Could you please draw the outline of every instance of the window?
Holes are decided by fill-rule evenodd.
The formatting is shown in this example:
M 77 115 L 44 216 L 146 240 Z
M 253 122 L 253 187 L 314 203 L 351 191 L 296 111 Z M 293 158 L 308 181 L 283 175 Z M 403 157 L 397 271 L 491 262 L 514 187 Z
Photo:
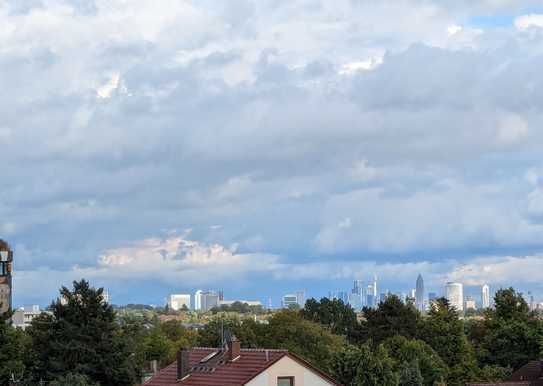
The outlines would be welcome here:
M 277 386 L 295 386 L 294 379 L 294 377 L 278 377 L 277 380 Z

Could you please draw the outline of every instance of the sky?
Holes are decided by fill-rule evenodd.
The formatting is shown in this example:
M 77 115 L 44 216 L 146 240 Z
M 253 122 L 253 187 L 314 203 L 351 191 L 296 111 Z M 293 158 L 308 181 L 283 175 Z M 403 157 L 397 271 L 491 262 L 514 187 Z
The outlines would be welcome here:
M 348 290 L 356 278 L 367 281 L 376 273 L 380 288 L 408 292 L 421 272 L 428 290 L 440 293 L 446 281 L 460 281 L 474 294 L 482 284 L 514 287 L 543 301 L 543 128 L 543 9 L 539 1 L 503 0 L 333 0 L 130 1 L 124 0 L 0 0 L 0 237 L 9 241 L 15 251 L 14 304 L 46 304 L 58 294 L 58 288 L 82 277 L 108 289 L 113 303 L 162 303 L 169 293 L 192 293 L 197 289 L 223 289 L 227 298 L 278 302 L 282 294 L 304 289 L 309 296 L 321 297 L 331 290 Z

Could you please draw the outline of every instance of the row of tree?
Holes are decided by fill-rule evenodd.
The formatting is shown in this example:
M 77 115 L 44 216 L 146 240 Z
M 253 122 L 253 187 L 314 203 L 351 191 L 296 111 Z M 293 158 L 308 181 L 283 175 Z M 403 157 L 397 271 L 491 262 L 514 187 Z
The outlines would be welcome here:
M 412 305 L 403 303 L 393 295 L 375 309 L 364 308 L 361 321 L 350 306 L 338 300 L 309 300 L 302 310 L 284 310 L 270 314 L 265 324 L 241 314 L 234 318 L 231 312 L 219 313 L 200 331 L 189 330 L 176 320 L 164 322 L 117 314 L 110 305 L 104 302 L 101 289 L 95 289 L 83 280 L 75 283 L 73 289 L 61 288 L 61 300 L 55 301 L 50 308 L 51 313 L 38 316 L 26 331 L 15 329 L 9 324 L 9 315 L 2 315 L 0 321 L 0 385 L 17 384 L 44 384 L 60 386 L 111 385 L 136 385 L 150 361 L 156 361 L 162 367 L 172 362 L 179 348 L 196 346 L 220 347 L 224 331 L 229 331 L 241 340 L 243 347 L 285 348 L 302 356 L 318 367 L 329 372 L 346 386 L 382 385 L 463 385 L 467 381 L 491 381 L 503 379 L 513 370 L 540 356 L 543 342 L 543 325 L 538 316 L 531 312 L 521 295 L 511 289 L 499 290 L 495 298 L 495 309 L 486 310 L 483 319 L 464 322 L 445 299 L 439 299 L 427 315 L 421 315 Z

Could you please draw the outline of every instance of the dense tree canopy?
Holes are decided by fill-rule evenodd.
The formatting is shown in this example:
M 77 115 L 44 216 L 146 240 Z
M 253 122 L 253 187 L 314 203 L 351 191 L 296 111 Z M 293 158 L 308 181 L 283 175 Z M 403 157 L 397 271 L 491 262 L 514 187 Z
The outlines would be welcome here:
M 420 314 L 411 303 L 403 303 L 397 296 L 393 295 L 388 297 L 385 301 L 380 303 L 376 309 L 364 307 L 363 312 L 366 321 L 363 325 L 364 330 L 367 337 L 372 339 L 374 343 L 378 344 L 389 338 L 398 335 L 413 338 L 417 336 L 420 319 Z
M 307 300 L 304 308 L 301 311 L 301 315 L 306 319 L 327 326 L 335 334 L 345 336 L 349 341 L 354 342 L 360 341 L 362 337 L 361 327 L 357 320 L 356 314 L 352 307 L 339 299 L 332 299 L 324 298 L 319 301 L 312 299 Z
M 36 367 L 34 376 L 44 380 L 53 380 L 71 372 L 81 374 L 102 385 L 132 385 L 135 380 L 135 374 L 134 365 L 127 345 L 121 334 L 121 330 L 115 319 L 113 308 L 103 300 L 103 290 L 92 288 L 86 280 L 73 283 L 73 290 L 63 287 L 60 292 L 61 297 L 51 305 L 52 315 L 44 314 L 33 321 L 29 333 L 32 339 Z

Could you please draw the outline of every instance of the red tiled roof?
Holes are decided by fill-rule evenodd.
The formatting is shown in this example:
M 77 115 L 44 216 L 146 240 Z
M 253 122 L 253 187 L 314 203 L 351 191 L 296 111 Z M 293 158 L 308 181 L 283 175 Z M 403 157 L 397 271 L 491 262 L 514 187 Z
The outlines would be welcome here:
M 228 352 L 219 354 L 205 363 L 200 364 L 200 361 L 208 355 L 219 350 L 212 348 L 193 348 L 189 354 L 189 366 L 191 369 L 190 376 L 179 382 L 177 380 L 177 366 L 175 362 L 166 367 L 160 371 L 143 385 L 148 386 L 242 386 L 282 358 L 288 356 L 295 360 L 304 366 L 312 369 L 326 379 L 335 384 L 338 384 L 324 373 L 310 365 L 302 359 L 289 353 L 285 350 L 241 349 L 241 354 L 239 358 L 232 362 L 228 361 Z
M 177 367 L 175 362 L 163 369 L 147 382 L 144 384 L 147 386 L 169 386 L 173 385 L 186 386 L 218 386 L 217 380 L 220 380 L 220 386 L 242 386 L 249 380 L 280 359 L 288 353 L 286 350 L 268 350 L 268 360 L 266 360 L 266 350 L 248 349 L 242 349 L 240 358 L 232 362 L 228 362 L 227 355 L 220 354 L 211 360 L 203 364 L 199 363 L 201 359 L 218 350 L 214 348 L 193 348 L 189 354 L 189 367 L 193 369 L 190 376 L 181 382 L 177 382 Z

